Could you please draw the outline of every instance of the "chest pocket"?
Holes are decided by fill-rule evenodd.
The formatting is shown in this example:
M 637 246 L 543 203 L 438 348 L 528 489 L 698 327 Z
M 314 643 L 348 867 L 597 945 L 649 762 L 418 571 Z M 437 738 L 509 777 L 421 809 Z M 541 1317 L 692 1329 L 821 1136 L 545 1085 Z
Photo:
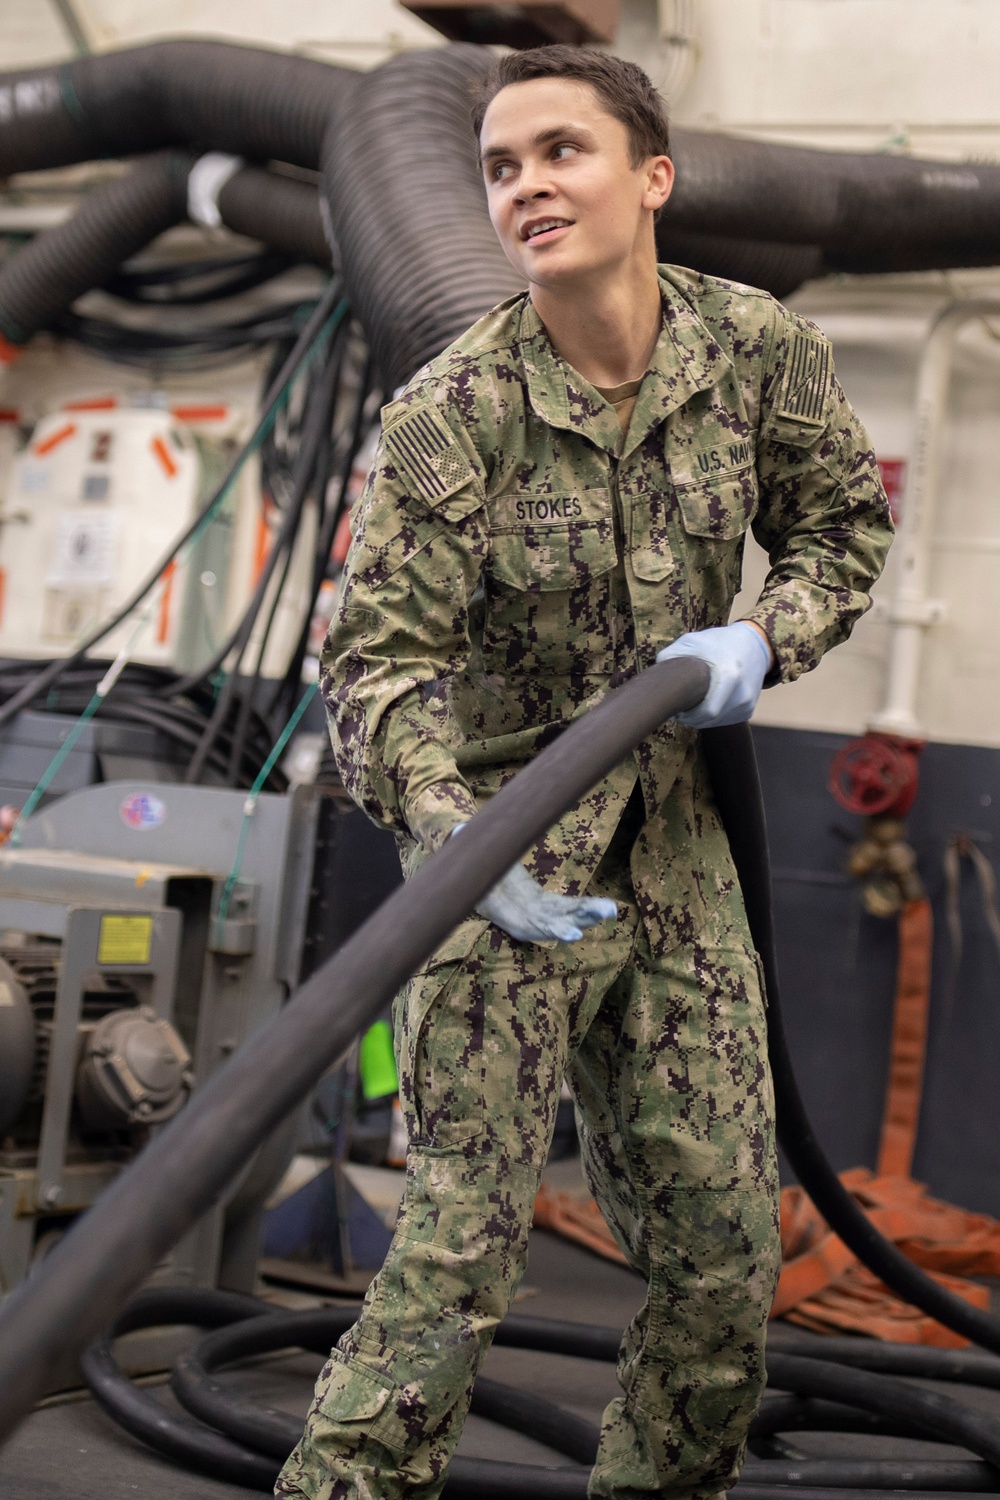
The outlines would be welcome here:
M 610 493 L 604 489 L 588 489 L 569 494 L 513 493 L 487 502 L 490 515 L 490 547 L 487 569 L 493 579 L 509 588 L 544 592 L 565 591 L 583 586 L 613 569 L 617 558 Z
M 703 482 L 677 486 L 675 491 L 684 529 L 689 535 L 721 541 L 735 540 L 746 530 L 757 509 L 758 497 L 756 473 L 751 466 L 733 473 L 721 475 Z

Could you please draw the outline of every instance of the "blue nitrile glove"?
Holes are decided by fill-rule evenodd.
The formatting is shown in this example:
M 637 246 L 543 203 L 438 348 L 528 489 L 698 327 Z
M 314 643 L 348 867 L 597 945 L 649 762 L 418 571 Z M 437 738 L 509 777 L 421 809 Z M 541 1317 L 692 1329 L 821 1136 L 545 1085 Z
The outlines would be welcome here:
M 617 917 L 617 904 L 608 898 L 564 896 L 547 891 L 539 885 L 521 863 L 516 863 L 475 907 L 478 913 L 520 942 L 541 942 L 554 939 L 570 943 L 581 938 L 584 930 L 601 921 Z M 465 827 L 464 822 L 452 830 L 452 837 Z
M 763 636 L 749 623 L 741 622 L 684 634 L 657 655 L 657 662 L 686 657 L 697 657 L 710 667 L 710 686 L 704 698 L 695 708 L 677 715 L 681 723 L 696 729 L 725 726 L 747 721 L 752 714 L 771 664 L 771 651 Z

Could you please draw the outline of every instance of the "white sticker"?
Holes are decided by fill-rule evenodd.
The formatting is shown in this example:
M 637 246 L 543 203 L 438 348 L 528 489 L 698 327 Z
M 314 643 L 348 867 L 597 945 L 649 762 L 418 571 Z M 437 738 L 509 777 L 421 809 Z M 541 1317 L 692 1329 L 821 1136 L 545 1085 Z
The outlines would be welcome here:
M 135 831 L 148 831 L 160 826 L 166 819 L 166 808 L 163 802 L 152 793 L 142 791 L 128 794 L 120 804 L 120 816 L 125 825 Z
M 120 524 L 120 516 L 112 512 L 84 513 L 74 510 L 64 512 L 60 515 L 53 559 L 45 581 L 51 586 L 74 584 L 109 584 L 114 581 L 116 545 Z

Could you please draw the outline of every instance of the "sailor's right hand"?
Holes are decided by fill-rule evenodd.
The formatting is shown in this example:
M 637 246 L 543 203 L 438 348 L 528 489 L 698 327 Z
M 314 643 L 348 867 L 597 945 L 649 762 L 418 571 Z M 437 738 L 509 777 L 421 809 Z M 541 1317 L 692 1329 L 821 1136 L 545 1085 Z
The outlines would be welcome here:
M 617 916 L 617 907 L 614 901 L 601 897 L 565 896 L 543 889 L 521 863 L 516 863 L 477 905 L 476 912 L 520 942 L 564 941 L 571 942 L 579 940 L 586 929 Z M 463 824 L 453 830 L 453 834 L 460 832 Z

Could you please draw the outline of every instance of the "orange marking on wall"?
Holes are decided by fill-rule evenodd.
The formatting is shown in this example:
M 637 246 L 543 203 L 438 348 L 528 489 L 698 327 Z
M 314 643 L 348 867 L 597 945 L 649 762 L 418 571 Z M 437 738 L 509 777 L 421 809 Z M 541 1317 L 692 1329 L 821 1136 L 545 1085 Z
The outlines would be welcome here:
M 225 420 L 228 415 L 228 407 L 224 405 L 182 405 L 171 407 L 171 415 L 178 421 L 189 423 L 216 421 Z
M 170 561 L 162 573 L 163 586 L 160 598 L 156 636 L 156 643 L 162 645 L 166 643 L 169 635 L 170 615 L 173 589 L 176 571 L 176 561 Z
M 62 443 L 76 434 L 78 429 L 75 423 L 69 422 L 35 445 L 35 453 L 39 456 L 46 456 Z
M 158 435 L 152 438 L 150 444 L 151 448 L 161 465 L 168 478 L 174 478 L 180 470 L 178 466 L 162 437 Z
M 118 405 L 118 399 L 112 396 L 102 397 L 65 402 L 62 408 L 66 411 L 83 412 L 102 411 L 116 409 Z
M 0 364 L 8 364 L 13 362 L 17 358 L 21 351 L 21 347 L 10 342 L 0 333 Z
M 266 496 L 262 496 L 256 538 L 253 568 L 253 582 L 254 586 L 259 579 L 269 554 L 271 545 L 271 532 L 268 524 L 269 504 Z

